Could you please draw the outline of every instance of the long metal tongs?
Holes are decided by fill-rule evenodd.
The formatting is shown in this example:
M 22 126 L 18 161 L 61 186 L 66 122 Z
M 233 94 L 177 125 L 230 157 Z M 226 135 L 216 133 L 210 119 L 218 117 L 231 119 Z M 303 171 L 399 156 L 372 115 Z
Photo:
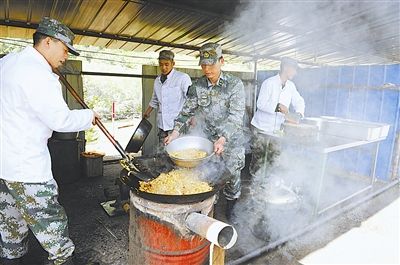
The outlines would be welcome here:
M 152 174 L 147 170 L 143 169 L 143 167 L 134 160 L 134 158 L 129 155 L 115 138 L 111 134 L 106 128 L 100 120 L 96 116 L 95 123 L 105 135 L 108 139 L 122 156 L 122 160 L 120 162 L 121 166 L 140 179 L 144 181 L 149 181 L 155 178 L 156 176 Z M 86 103 L 83 100 L 58 69 L 53 69 L 54 73 L 56 73 L 59 77 L 61 82 L 71 94 L 84 109 L 90 109 Z

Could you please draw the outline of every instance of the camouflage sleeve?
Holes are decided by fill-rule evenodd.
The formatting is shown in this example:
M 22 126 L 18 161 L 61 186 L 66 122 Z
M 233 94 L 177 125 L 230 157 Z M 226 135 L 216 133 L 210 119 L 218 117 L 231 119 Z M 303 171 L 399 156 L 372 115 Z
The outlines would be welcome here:
M 183 107 L 180 113 L 175 120 L 174 126 L 174 130 L 176 130 L 181 133 L 183 131 L 188 128 L 191 117 L 193 117 L 195 111 L 198 106 L 197 99 L 197 95 L 195 86 L 190 86 L 187 93 L 187 97 Z
M 234 134 L 240 134 L 243 130 L 244 125 L 245 103 L 245 93 L 244 86 L 240 78 L 237 83 L 233 86 L 231 94 L 229 98 L 230 105 L 229 106 L 229 112 L 228 119 L 224 123 L 217 127 L 217 129 L 219 136 L 224 136 L 228 142 L 236 135 Z

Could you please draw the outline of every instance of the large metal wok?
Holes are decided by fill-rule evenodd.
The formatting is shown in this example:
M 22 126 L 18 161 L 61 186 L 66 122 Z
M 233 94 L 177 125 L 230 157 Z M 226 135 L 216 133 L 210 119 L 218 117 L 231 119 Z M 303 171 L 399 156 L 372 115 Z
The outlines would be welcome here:
M 212 176 L 208 182 L 212 188 L 212 190 L 207 192 L 188 195 L 170 195 L 156 194 L 145 192 L 139 190 L 140 184 L 140 179 L 135 176 L 135 172 L 129 172 L 125 169 L 121 170 L 120 177 L 121 181 L 130 188 L 132 192 L 136 193 L 138 196 L 148 200 L 160 203 L 173 204 L 188 204 L 202 201 L 216 194 L 225 184 L 225 180 L 223 177 L 225 168 L 221 168 L 221 164 L 212 162 L 209 162 L 203 165 L 208 171 L 208 175 Z M 152 174 L 158 174 L 172 170 L 175 167 L 168 157 L 157 157 L 153 158 L 139 158 L 138 163 L 151 170 L 153 170 Z
M 125 151 L 129 152 L 130 153 L 135 153 L 139 152 L 143 144 L 150 132 L 152 128 L 151 124 L 148 120 L 143 118 L 135 130 L 128 143 L 125 149 Z
M 157 194 L 140 191 L 139 187 L 140 187 L 139 179 L 133 175 L 134 173 L 129 174 L 127 170 L 123 169 L 121 172 L 121 179 L 123 179 L 124 183 L 129 186 L 132 192 L 136 193 L 140 197 L 152 201 L 160 203 L 173 204 L 186 204 L 199 202 L 211 197 L 219 191 L 223 186 L 223 184 L 209 184 L 212 186 L 212 190 L 207 192 L 195 194 L 187 195 L 171 195 Z

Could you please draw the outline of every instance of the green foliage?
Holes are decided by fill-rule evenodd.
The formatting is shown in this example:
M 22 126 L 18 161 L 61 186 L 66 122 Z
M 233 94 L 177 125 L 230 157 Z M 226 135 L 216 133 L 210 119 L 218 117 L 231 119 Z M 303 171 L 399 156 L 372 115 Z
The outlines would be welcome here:
M 91 128 L 85 132 L 85 138 L 88 144 L 92 143 L 96 143 L 98 141 L 99 137 L 98 131 L 95 130 L 95 127 L 93 127 Z
M 88 103 L 90 107 L 96 110 L 102 118 L 107 120 L 111 119 L 112 102 L 115 102 L 116 106 L 116 119 L 130 118 L 134 115 L 141 112 L 141 95 L 140 86 L 133 87 L 134 83 L 141 80 L 133 80 L 133 78 L 110 77 L 88 76 L 84 76 L 84 89 L 85 99 Z
M 93 127 L 91 128 L 85 132 L 85 138 L 88 144 L 97 142 L 98 138 L 99 138 L 98 131 L 95 130 L 95 127 Z M 93 109 L 93 107 L 97 104 L 95 103 L 100 101 L 101 100 L 97 97 L 93 97 L 90 101 L 86 100 L 86 104 L 90 107 L 89 108 Z

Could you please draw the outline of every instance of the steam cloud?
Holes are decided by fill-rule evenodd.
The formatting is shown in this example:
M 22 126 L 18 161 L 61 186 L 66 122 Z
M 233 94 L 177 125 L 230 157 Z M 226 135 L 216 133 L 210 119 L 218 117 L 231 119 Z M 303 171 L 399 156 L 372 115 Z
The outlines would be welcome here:
M 265 52 L 261 55 L 268 59 L 278 59 L 285 56 L 294 58 L 304 62 L 322 64 L 333 62 L 338 65 L 344 62 L 352 64 L 368 63 L 365 59 L 367 55 L 375 63 L 393 62 L 393 58 L 400 59 L 395 53 L 392 58 L 388 58 L 384 50 L 390 48 L 389 43 L 395 43 L 397 40 L 385 41 L 383 37 L 384 32 L 378 28 L 377 22 L 386 18 L 396 10 L 398 14 L 400 8 L 397 1 L 332 1 L 241 1 L 236 11 L 235 20 L 225 25 L 225 30 L 238 38 L 234 43 L 243 45 L 249 48 L 248 52 L 252 52 L 262 48 Z M 385 25 L 385 34 L 399 32 L 399 24 L 394 22 Z M 344 60 L 338 60 L 339 56 Z M 275 61 L 274 67 L 278 66 Z
M 390 57 L 384 52 L 386 44 L 381 41 L 383 32 L 379 30 L 376 23 L 395 11 L 399 12 L 399 4 L 395 1 L 318 1 L 241 1 L 233 20 L 224 25 L 225 31 L 237 38 L 228 45 L 241 45 L 248 52 L 254 52 L 262 57 L 265 64 L 276 69 L 279 59 L 286 56 L 308 63 L 317 65 L 328 64 L 342 64 L 393 63 L 397 55 Z M 296 148 L 283 148 L 276 164 L 268 168 L 266 173 L 256 174 L 248 188 L 248 193 L 236 204 L 237 224 L 239 235 L 238 250 L 247 254 L 259 244 L 276 240 L 283 237 L 295 229 L 303 226 L 312 220 L 316 200 L 320 200 L 320 209 L 353 193 L 368 185 L 369 179 L 355 172 L 350 164 L 358 154 L 347 151 L 338 152 L 327 161 L 322 193 L 318 193 L 323 155 L 319 152 L 312 155 L 301 145 Z M 282 185 L 290 187 L 298 196 L 302 206 L 296 209 L 277 209 L 265 202 L 268 195 L 268 188 Z M 399 33 L 399 23 L 392 23 L 384 30 Z M 322 238 L 333 231 L 327 230 L 319 236 Z M 310 85 L 316 80 L 309 80 Z M 321 147 L 327 143 L 320 142 Z

